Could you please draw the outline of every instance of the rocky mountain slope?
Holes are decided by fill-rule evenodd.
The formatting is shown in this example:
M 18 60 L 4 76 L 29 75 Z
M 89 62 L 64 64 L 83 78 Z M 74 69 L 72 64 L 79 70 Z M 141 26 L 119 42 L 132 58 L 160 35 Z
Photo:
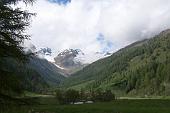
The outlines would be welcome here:
M 60 67 L 61 70 L 64 74 L 65 72 L 65 75 L 69 76 L 69 75 L 74 73 L 79 70 L 80 70 L 88 64 L 85 64 L 78 59 L 77 60 L 77 56 L 81 55 L 83 56 L 84 54 L 81 50 L 77 49 L 67 49 L 65 50 L 57 55 L 58 56 L 54 58 L 55 62 L 55 64 L 59 67 Z

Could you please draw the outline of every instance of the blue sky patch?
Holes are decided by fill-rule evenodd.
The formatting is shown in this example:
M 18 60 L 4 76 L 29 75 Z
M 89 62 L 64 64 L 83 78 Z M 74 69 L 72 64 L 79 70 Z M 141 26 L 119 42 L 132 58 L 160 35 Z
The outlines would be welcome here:
M 99 33 L 96 39 L 100 44 L 100 45 L 104 47 L 101 49 L 102 54 L 103 53 L 109 52 L 113 50 L 113 43 L 110 41 L 105 39 L 105 36 L 101 33 Z
M 52 3 L 56 3 L 60 5 L 66 5 L 72 1 L 70 0 L 47 0 Z
M 97 41 L 102 42 L 105 40 L 104 37 L 105 36 L 101 33 L 99 33 L 99 35 L 97 37 Z

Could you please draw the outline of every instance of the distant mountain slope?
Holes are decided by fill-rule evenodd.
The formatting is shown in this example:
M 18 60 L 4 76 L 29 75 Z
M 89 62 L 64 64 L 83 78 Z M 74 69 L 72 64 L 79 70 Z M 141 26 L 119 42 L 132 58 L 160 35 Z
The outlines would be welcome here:
M 56 67 L 53 63 L 50 62 L 45 59 L 41 59 L 37 57 L 34 57 L 30 59 L 30 61 L 27 66 L 32 69 L 33 69 L 40 74 L 43 79 L 50 85 L 56 86 L 60 84 L 65 78 L 61 73 L 60 75 L 60 69 Z
M 58 68 L 53 64 L 44 59 L 41 59 L 35 56 L 34 55 L 31 59 L 24 64 L 15 60 L 12 58 L 8 58 L 0 59 L 0 94 L 11 95 L 15 96 L 13 95 L 16 93 L 24 90 L 34 92 L 45 92 L 49 87 L 53 86 L 55 87 L 60 85 L 60 84 L 65 78 L 64 76 L 58 73 Z
M 10 95 L 15 96 L 15 93 L 20 93 L 20 91 L 24 91 L 25 90 L 33 92 L 41 92 L 47 89 L 49 86 L 37 71 L 31 68 L 29 68 L 22 63 L 20 61 L 20 63 L 12 58 L 5 58 L 0 60 L 0 79 L 0 94 Z
M 64 82 L 64 86 L 66 87 L 90 89 L 111 89 L 116 93 L 132 95 L 170 95 L 170 29 L 162 32 L 158 35 L 153 38 L 146 40 L 140 41 L 132 44 L 120 50 L 109 57 L 99 60 L 91 64 L 80 71 L 74 74 Z
M 25 51 L 28 55 L 28 53 L 34 53 L 34 56 L 30 58 L 28 63 L 26 65 L 27 67 L 32 69 L 34 70 L 41 75 L 42 78 L 50 85 L 54 86 L 58 86 L 64 79 L 65 78 L 60 68 L 59 68 L 54 64 L 54 60 L 52 58 L 52 50 L 50 48 L 46 47 L 47 48 L 42 48 L 39 50 L 37 50 L 35 46 L 31 43 L 28 43 L 30 44 L 25 47 Z

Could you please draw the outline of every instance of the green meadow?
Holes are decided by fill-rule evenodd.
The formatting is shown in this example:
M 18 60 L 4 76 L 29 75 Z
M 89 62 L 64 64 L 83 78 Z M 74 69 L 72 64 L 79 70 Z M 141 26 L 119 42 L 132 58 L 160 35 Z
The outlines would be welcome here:
M 105 103 L 106 102 L 100 103 L 87 104 L 77 105 L 58 105 L 57 101 L 56 101 L 55 97 L 38 97 L 40 98 L 35 98 L 34 101 L 34 104 L 26 105 L 14 105 L 8 106 L 2 105 L 1 108 L 0 113 L 170 113 L 170 100 L 168 99 L 120 99 Z M 33 103 L 33 102 L 29 102 L 32 103 Z

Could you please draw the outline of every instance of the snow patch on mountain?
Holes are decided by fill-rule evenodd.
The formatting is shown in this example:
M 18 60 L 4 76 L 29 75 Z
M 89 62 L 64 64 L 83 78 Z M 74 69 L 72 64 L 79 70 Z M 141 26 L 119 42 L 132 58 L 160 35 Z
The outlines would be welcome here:
M 79 54 L 75 57 L 75 61 L 77 61 L 78 63 L 78 61 L 83 63 L 84 64 L 89 64 L 94 62 L 100 59 L 107 57 L 111 55 L 112 54 L 108 52 L 104 53 L 98 52 L 94 52 L 96 53 L 90 53 L 82 55 L 83 54 Z
M 60 69 L 64 70 L 65 68 L 62 67 L 54 63 L 54 65 Z

